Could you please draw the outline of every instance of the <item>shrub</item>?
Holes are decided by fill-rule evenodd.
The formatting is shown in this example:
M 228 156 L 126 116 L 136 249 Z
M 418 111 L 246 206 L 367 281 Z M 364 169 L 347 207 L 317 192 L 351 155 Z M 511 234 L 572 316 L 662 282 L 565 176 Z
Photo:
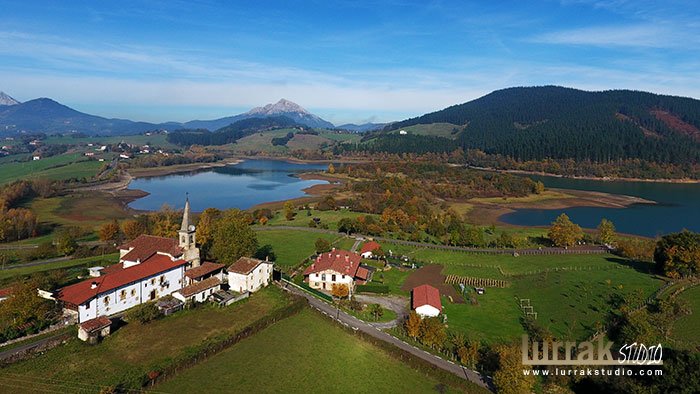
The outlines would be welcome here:
M 130 322 L 138 322 L 142 324 L 145 324 L 158 318 L 161 316 L 161 313 L 157 306 L 153 302 L 149 302 L 134 307 L 127 311 L 125 315 L 126 319 Z

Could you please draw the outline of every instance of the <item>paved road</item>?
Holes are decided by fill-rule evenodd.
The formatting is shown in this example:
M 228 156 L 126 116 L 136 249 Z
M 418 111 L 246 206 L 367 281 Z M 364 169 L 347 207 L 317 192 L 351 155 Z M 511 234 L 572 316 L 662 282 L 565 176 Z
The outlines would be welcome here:
M 473 371 L 429 353 L 396 338 L 382 331 L 371 324 L 366 323 L 307 293 L 299 289 L 292 285 L 285 287 L 290 291 L 306 298 L 311 306 L 332 318 L 342 324 L 355 330 L 360 330 L 369 335 L 376 338 L 389 343 L 440 368 L 492 391 L 492 389 L 479 373 Z
M 0 245 L 0 250 L 26 250 L 37 249 L 39 245 L 37 244 L 17 244 L 15 245 Z M 81 246 L 86 246 L 90 247 L 107 244 L 105 242 L 99 241 L 89 241 L 85 242 L 77 242 Z
M 399 240 L 389 238 L 356 234 L 349 234 L 354 237 L 370 238 L 379 241 L 431 249 L 458 251 L 463 252 L 485 254 L 512 254 L 517 253 L 521 255 L 541 255 L 564 254 L 602 254 L 611 252 L 607 248 L 596 245 L 586 245 L 569 248 L 545 247 L 540 248 L 520 249 L 482 248 L 475 248 L 454 246 Z M 348 234 L 331 230 L 305 227 L 285 226 L 259 226 L 254 229 L 260 231 L 288 230 L 340 235 L 348 235 Z
M 71 260 L 74 257 L 70 256 L 65 256 L 63 257 L 59 257 L 50 259 L 42 260 L 35 261 L 27 263 L 19 264 L 6 265 L 5 267 L 0 266 L 0 270 L 9 270 L 19 268 L 29 267 L 41 265 L 58 262 Z
M 16 347 L 9 350 L 0 351 L 0 361 L 1 361 L 16 354 L 45 344 L 48 342 L 60 337 L 70 335 L 63 332 L 58 331 L 55 335 L 51 335 L 45 338 Z M 1 346 L 0 350 L 2 350 Z

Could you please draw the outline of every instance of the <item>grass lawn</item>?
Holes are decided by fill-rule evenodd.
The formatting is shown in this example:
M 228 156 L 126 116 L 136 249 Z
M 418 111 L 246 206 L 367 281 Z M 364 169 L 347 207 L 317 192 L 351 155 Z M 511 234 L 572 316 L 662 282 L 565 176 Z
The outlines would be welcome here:
M 439 381 L 421 371 L 414 369 L 391 357 L 378 348 L 348 333 L 330 321 L 310 310 L 304 310 L 299 314 L 281 321 L 250 338 L 185 371 L 174 378 L 155 387 L 155 391 L 173 393 L 274 392 L 383 393 L 407 393 L 432 392 Z M 476 386 L 473 392 L 482 392 Z
M 308 227 L 310 221 L 314 218 L 319 218 L 321 224 L 326 224 L 330 230 L 337 230 L 338 228 L 337 224 L 341 219 L 346 218 L 354 219 L 359 216 L 366 216 L 369 214 L 365 214 L 351 211 L 346 209 L 336 211 L 332 210 L 325 211 L 315 210 L 311 210 L 312 215 L 307 217 L 307 211 L 298 211 L 295 220 L 290 221 L 286 220 L 282 211 L 275 212 L 274 218 L 270 219 L 267 225 L 274 226 L 283 226 Z
M 520 320 L 521 312 L 515 299 L 515 291 L 511 288 L 487 288 L 485 294 L 477 296 L 478 305 L 472 305 L 468 302 L 463 304 L 453 304 L 443 296 L 443 311 L 447 316 L 448 331 L 461 332 L 472 338 L 490 343 L 505 342 L 518 338 L 524 333 Z
M 135 378 L 150 370 L 152 366 L 162 363 L 183 353 L 189 347 L 198 345 L 208 339 L 224 334 L 234 333 L 268 313 L 282 307 L 288 303 L 287 296 L 275 287 L 270 287 L 255 294 L 246 300 L 224 308 L 209 306 L 183 311 L 145 325 L 131 324 L 122 327 L 95 347 L 74 338 L 65 344 L 33 359 L 17 363 L 0 370 L 0 386 L 22 384 L 22 391 L 41 391 L 50 388 L 52 392 L 97 392 L 103 385 L 113 385 L 120 381 L 129 380 L 131 388 L 139 388 Z
M 389 322 L 397 318 L 396 312 L 382 307 L 383 313 L 381 317 L 377 320 L 370 312 L 369 304 L 364 310 L 360 312 L 356 312 L 348 309 L 341 309 L 346 312 L 366 322 Z
M 19 278 L 42 272 L 45 272 L 62 269 L 70 270 L 75 268 L 76 272 L 89 267 L 99 265 L 105 266 L 113 264 L 118 261 L 119 253 L 97 256 L 80 259 L 76 259 L 27 267 L 0 270 L 0 286 L 4 286 L 18 279 Z
M 404 296 L 411 295 L 407 292 L 400 289 L 406 279 L 414 271 L 408 270 L 400 270 L 396 268 L 392 268 L 386 271 L 376 272 L 373 276 L 373 281 L 370 283 L 377 284 L 383 284 L 389 287 L 389 293 L 391 294 L 402 295 Z M 380 275 L 383 276 L 383 283 L 379 280 Z
M 442 137 L 450 139 L 454 139 L 458 136 L 460 132 L 464 130 L 464 126 L 461 126 L 449 123 L 435 123 L 431 124 L 420 124 L 401 128 L 410 134 L 435 136 Z M 458 133 L 453 133 L 454 128 L 458 129 Z M 397 131 L 392 133 L 398 133 Z
M 269 230 L 265 231 L 257 231 L 258 242 L 260 246 L 271 245 L 276 257 L 276 265 L 283 268 L 292 268 L 297 266 L 305 259 L 315 253 L 315 241 L 319 238 L 323 238 L 331 242 L 335 241 L 339 236 L 328 234 L 288 230 Z
M 61 180 L 75 178 L 90 177 L 96 175 L 99 168 L 103 163 L 96 161 L 87 159 L 79 153 L 73 153 L 54 156 L 35 161 L 11 163 L 2 164 L 0 175 L 0 184 L 9 183 L 19 179 L 48 178 L 54 180 Z
M 119 201 L 102 193 L 75 193 L 70 195 L 47 198 L 36 198 L 24 207 L 31 209 L 37 216 L 40 223 L 49 226 L 74 226 L 83 227 L 94 230 L 104 223 L 112 219 L 125 219 L 128 215 Z
M 697 336 L 700 331 L 700 286 L 696 286 L 681 293 L 678 297 L 688 302 L 692 311 L 691 315 L 683 316 L 674 323 L 672 331 L 672 338 L 678 342 L 682 347 L 697 350 L 700 346 L 700 338 Z

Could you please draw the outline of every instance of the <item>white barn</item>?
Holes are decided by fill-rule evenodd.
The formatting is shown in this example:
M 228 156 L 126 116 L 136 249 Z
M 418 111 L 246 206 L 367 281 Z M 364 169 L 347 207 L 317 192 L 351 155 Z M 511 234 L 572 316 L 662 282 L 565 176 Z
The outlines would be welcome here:
M 412 289 L 412 309 L 419 315 L 424 318 L 427 317 L 436 317 L 442 312 L 442 308 L 439 290 L 432 286 L 425 284 Z

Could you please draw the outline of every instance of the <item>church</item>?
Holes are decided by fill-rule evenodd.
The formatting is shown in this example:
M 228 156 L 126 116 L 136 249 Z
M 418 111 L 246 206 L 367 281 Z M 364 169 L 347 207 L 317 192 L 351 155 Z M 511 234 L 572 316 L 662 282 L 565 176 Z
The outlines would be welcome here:
M 146 235 L 142 235 L 119 247 L 120 253 L 119 263 L 103 269 L 91 269 L 91 278 L 58 290 L 55 298 L 63 304 L 64 314 L 81 323 L 102 316 L 110 316 L 124 311 L 137 305 L 176 293 L 187 286 L 186 271 L 201 266 L 199 249 L 196 245 L 196 227 L 190 223 L 190 202 L 186 199 L 181 226 L 176 239 Z

